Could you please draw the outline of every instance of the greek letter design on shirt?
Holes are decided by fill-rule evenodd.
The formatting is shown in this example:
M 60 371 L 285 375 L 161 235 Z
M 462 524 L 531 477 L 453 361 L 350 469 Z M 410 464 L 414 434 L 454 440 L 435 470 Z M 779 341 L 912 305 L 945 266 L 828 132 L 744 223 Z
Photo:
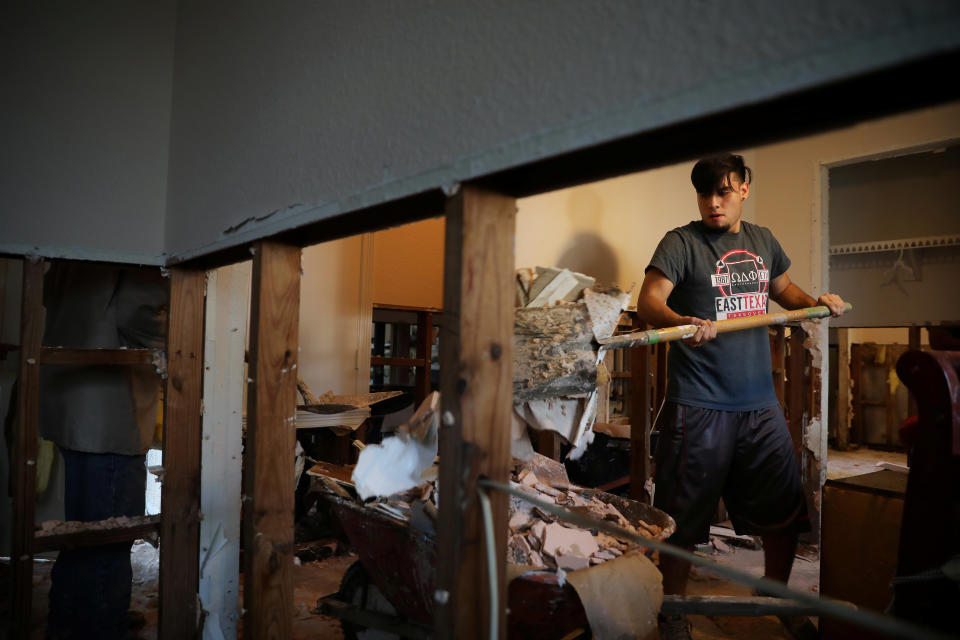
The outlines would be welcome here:
M 711 285 L 719 290 L 720 296 L 715 298 L 716 321 L 763 314 L 767 312 L 769 273 L 762 257 L 742 249 L 736 249 L 726 253 L 716 263 L 716 272 L 711 275 Z

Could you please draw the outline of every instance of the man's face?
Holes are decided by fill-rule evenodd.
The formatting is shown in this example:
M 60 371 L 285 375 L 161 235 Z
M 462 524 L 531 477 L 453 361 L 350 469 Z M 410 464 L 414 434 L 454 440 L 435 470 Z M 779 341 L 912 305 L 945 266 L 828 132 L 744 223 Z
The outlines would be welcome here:
M 719 185 L 712 193 L 697 193 L 697 202 L 703 223 L 710 229 L 720 232 L 739 232 L 743 201 L 747 198 L 749 191 L 749 183 L 739 181 L 739 178 L 733 173 L 729 173 L 723 184 Z

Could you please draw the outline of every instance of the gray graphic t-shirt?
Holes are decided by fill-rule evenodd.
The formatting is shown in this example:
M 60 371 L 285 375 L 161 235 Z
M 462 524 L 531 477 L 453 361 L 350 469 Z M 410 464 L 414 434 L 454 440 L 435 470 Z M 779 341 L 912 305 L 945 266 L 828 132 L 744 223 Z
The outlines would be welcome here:
M 647 268 L 658 268 L 675 284 L 666 304 L 679 315 L 718 320 L 730 319 L 768 313 L 769 283 L 789 269 L 790 261 L 768 228 L 742 222 L 740 233 L 720 233 L 711 231 L 699 220 L 667 233 L 658 246 Z M 760 327 L 721 335 L 697 349 L 680 342 L 672 342 L 669 350 L 667 400 L 700 407 L 732 411 L 747 411 L 776 405 L 777 401 L 772 382 L 770 353 L 767 327 Z

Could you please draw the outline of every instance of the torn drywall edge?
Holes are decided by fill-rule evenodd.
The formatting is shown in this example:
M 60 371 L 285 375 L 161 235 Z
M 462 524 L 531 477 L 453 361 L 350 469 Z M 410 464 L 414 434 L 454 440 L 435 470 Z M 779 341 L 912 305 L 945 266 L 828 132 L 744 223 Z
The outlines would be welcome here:
M 557 155 L 585 148 L 683 121 L 770 99 L 793 92 L 923 56 L 960 44 L 960 14 L 955 11 L 935 21 L 918 24 L 911 30 L 853 42 L 806 56 L 796 56 L 779 65 L 759 68 L 752 73 L 733 74 L 660 99 L 639 98 L 631 104 L 598 116 L 586 115 L 557 127 L 505 142 L 435 169 L 380 183 L 330 202 L 282 208 L 262 221 L 242 223 L 228 236 L 203 245 L 183 248 L 166 246 L 170 265 L 336 216 L 474 179 Z M 781 83 L 770 82 L 771 78 L 781 78 Z M 425 212 L 426 216 L 443 212 Z
M 133 265 L 154 266 L 163 266 L 166 262 L 167 254 L 149 254 L 110 249 L 102 249 L 87 247 L 56 245 L 33 245 L 17 243 L 0 243 L 0 255 L 35 257 L 47 259 L 65 259 L 117 263 Z

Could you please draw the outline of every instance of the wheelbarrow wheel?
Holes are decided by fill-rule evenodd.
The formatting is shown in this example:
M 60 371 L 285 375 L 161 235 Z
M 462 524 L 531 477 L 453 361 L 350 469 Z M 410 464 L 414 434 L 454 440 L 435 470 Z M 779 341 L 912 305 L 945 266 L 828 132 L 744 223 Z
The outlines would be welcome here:
M 397 615 L 396 611 L 379 589 L 374 585 L 361 563 L 357 561 L 348 568 L 341 581 L 339 593 L 339 599 L 362 609 L 393 616 Z M 341 619 L 341 624 L 345 640 L 387 640 L 400 639 L 401 636 L 375 629 L 366 628 Z

